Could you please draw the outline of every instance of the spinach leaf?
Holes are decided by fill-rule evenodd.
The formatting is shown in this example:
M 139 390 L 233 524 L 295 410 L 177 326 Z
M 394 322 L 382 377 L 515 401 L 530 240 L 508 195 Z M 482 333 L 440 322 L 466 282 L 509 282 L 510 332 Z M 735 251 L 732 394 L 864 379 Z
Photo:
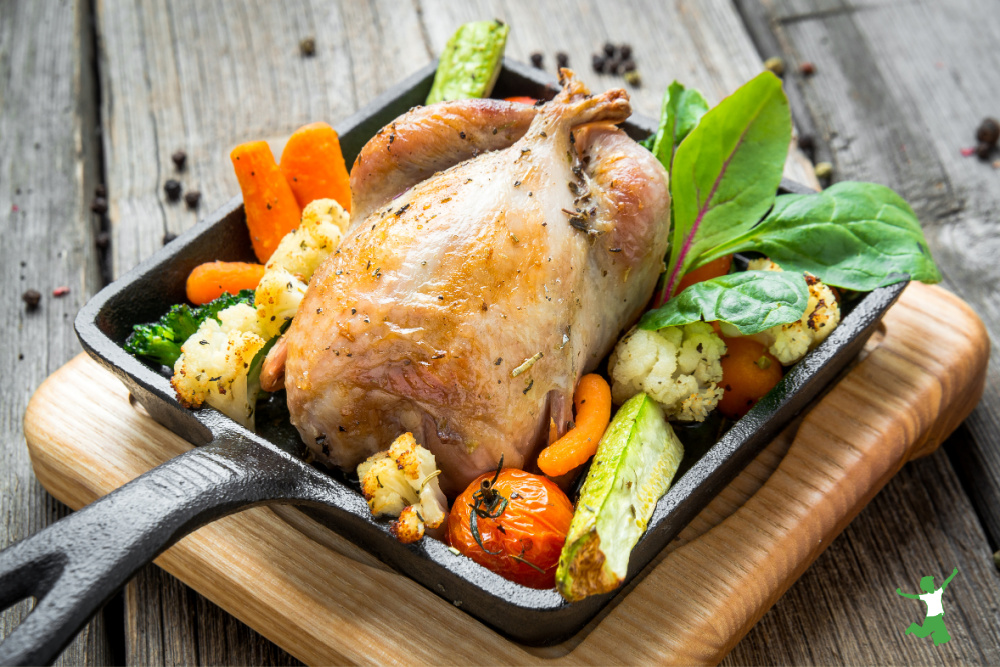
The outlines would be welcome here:
M 797 272 L 808 271 L 830 285 L 858 291 L 867 291 L 909 279 L 933 283 L 941 280 L 922 232 L 919 221 L 907 203 L 890 188 L 872 183 L 841 182 L 818 194 L 779 196 L 771 213 L 754 228 L 706 253 L 697 263 L 701 264 L 728 253 L 750 250 L 764 253 L 786 271 Z
M 770 72 L 764 72 L 750 81 L 707 113 L 679 146 L 674 157 L 671 184 L 674 228 L 665 289 L 656 297 L 659 305 L 668 299 L 680 279 L 705 251 L 713 248 L 754 225 L 772 207 L 781 178 L 791 136 L 791 122 L 788 104 L 779 79 Z
M 695 127 L 708 110 L 708 104 L 701 92 L 696 89 L 687 89 L 675 80 L 668 88 L 663 98 L 658 131 L 654 136 L 654 140 L 650 149 L 668 172 L 671 172 L 674 155 L 678 146 Z
M 726 322 L 736 327 L 742 335 L 751 335 L 775 326 L 800 320 L 805 312 L 809 297 L 808 287 L 802 274 L 785 271 L 746 271 L 723 276 L 691 285 L 660 308 L 647 312 L 638 323 L 639 329 L 656 330 L 666 327 L 682 325 L 701 320 Z

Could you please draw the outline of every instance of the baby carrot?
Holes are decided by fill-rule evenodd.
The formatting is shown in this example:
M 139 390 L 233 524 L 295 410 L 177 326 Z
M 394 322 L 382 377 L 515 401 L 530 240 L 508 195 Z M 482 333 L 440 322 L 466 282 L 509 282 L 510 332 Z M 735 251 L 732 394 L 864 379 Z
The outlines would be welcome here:
M 290 231 L 298 227 L 302 212 L 293 192 L 275 161 L 267 143 L 263 141 L 255 141 L 239 145 L 230 154 L 243 195 L 247 223 L 256 256 L 263 264 L 267 261 L 283 237 Z
M 349 213 L 351 209 L 351 195 L 349 177 L 336 131 L 327 123 L 317 122 L 300 127 L 289 139 L 282 153 L 280 168 L 302 209 L 314 200 L 333 198 Z
M 574 395 L 574 403 L 576 410 L 575 426 L 558 440 L 543 450 L 537 460 L 539 468 L 549 477 L 558 477 L 585 463 L 596 451 L 600 440 L 609 423 L 611 414 L 611 392 L 608 383 L 598 374 L 589 374 L 581 378 Z
M 215 299 L 227 292 L 234 295 L 244 289 L 255 289 L 263 276 L 265 267 L 261 264 L 215 261 L 196 266 L 187 279 L 186 288 L 187 296 L 190 302 L 196 305 L 202 305 Z

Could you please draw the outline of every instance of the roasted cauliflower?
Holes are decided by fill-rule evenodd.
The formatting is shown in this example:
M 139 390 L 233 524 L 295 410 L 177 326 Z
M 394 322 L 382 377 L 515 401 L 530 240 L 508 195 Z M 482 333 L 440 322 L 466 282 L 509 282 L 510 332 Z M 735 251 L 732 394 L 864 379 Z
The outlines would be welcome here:
M 246 303 L 241 303 L 217 312 L 219 320 L 209 317 L 203 321 L 195 332 L 181 345 L 181 354 L 175 363 L 171 382 L 182 404 L 190 408 L 200 407 L 205 403 L 252 430 L 254 426 L 254 412 L 258 390 L 248 387 L 248 374 L 253 358 L 265 344 L 267 336 L 261 330 L 255 309 Z
M 363 493 L 374 516 L 397 516 L 390 529 L 401 542 L 410 543 L 421 539 L 425 533 L 425 527 L 433 529 L 440 527 L 447 517 L 447 502 L 437 479 L 439 473 L 434 456 L 431 452 L 417 444 L 412 434 L 408 432 L 396 438 L 389 450 L 377 453 L 359 465 L 357 469 Z
M 704 322 L 697 322 L 681 326 L 668 327 L 657 331 L 634 329 L 619 341 L 609 361 L 609 370 L 612 380 L 612 395 L 615 403 L 620 404 L 643 391 L 660 404 L 668 418 L 677 421 L 703 421 L 718 403 L 725 391 L 716 384 L 722 380 L 721 357 L 726 353 L 726 346 L 710 325 Z
M 809 290 L 809 300 L 805 313 L 799 321 L 773 327 L 750 337 L 768 347 L 768 351 L 784 365 L 794 364 L 822 342 L 840 323 L 840 309 L 836 296 L 830 287 L 826 285 L 813 276 L 805 274 Z M 781 267 L 768 258 L 750 260 L 749 270 L 781 271 Z M 739 336 L 739 332 L 729 325 L 723 323 L 722 330 L 725 335 Z
M 319 266 L 340 244 L 349 222 L 349 216 L 335 199 L 314 200 L 303 211 L 299 227 L 285 235 L 266 264 L 265 272 L 256 290 L 255 301 L 262 329 L 268 338 L 278 335 L 283 325 L 293 318 L 305 293 L 308 281 Z

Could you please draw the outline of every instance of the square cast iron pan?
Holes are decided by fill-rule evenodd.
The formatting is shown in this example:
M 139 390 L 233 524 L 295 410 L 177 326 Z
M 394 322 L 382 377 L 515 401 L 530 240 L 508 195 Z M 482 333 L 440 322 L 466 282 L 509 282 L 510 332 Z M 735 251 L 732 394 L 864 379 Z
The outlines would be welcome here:
M 337 471 L 327 471 L 334 507 L 306 507 L 302 510 L 350 539 L 438 595 L 516 641 L 536 645 L 556 643 L 577 633 L 634 586 L 668 542 L 856 356 L 886 311 L 898 297 L 906 283 L 875 290 L 861 298 L 830 337 L 787 373 L 779 385 L 698 459 L 691 453 L 682 465 L 683 473 L 657 505 L 647 531 L 633 551 L 626 583 L 619 591 L 569 604 L 554 590 L 533 590 L 508 581 L 463 557 L 452 554 L 442 542 L 428 538 L 415 545 L 400 545 L 388 532 L 386 523 L 373 520 L 353 481 Z M 253 253 L 246 229 L 241 199 L 237 197 L 98 294 L 80 312 L 75 326 L 86 351 L 121 380 L 155 420 L 198 446 L 214 441 L 220 431 L 240 431 L 242 438 L 272 450 L 290 447 L 251 433 L 212 410 L 190 411 L 178 405 L 168 381 L 156 370 L 127 354 L 122 347 L 134 324 L 156 320 L 173 304 L 185 302 L 185 279 L 199 263 L 215 260 L 253 260 Z M 350 164 L 371 136 L 406 110 L 423 103 L 433 80 L 436 62 L 409 77 L 337 126 L 345 159 Z M 549 99 L 559 90 L 554 79 L 538 70 L 507 60 L 499 77 L 493 97 L 520 95 Z M 658 124 L 651 119 L 635 115 L 621 126 L 637 140 L 650 135 Z M 810 193 L 810 189 L 785 180 L 781 192 Z M 296 459 L 303 475 L 315 474 L 315 468 Z

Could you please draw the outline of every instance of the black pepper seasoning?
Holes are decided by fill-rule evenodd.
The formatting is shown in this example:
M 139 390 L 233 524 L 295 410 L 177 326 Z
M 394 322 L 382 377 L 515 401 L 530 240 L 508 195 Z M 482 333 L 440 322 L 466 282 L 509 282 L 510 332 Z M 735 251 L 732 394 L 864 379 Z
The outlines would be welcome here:
M 177 150 L 170 156 L 175 166 L 178 171 L 183 171 L 185 167 L 186 163 L 187 156 L 185 150 Z
M 29 312 L 34 311 L 39 307 L 41 295 L 37 290 L 29 289 L 22 294 L 22 299 L 26 306 L 26 308 Z
M 306 37 L 300 41 L 299 45 L 300 53 L 303 57 L 311 57 L 315 55 L 315 50 L 316 46 L 314 37 Z
M 93 212 L 102 215 L 107 212 L 108 208 L 108 204 L 106 199 L 98 196 L 94 198 L 90 207 Z
M 996 145 L 1000 139 L 1000 124 L 996 119 L 990 118 L 985 118 L 980 124 L 977 129 L 976 136 L 977 140 L 981 143 L 992 147 Z
M 198 190 L 193 190 L 188 192 L 184 194 L 184 199 L 188 209 L 194 210 L 198 208 L 200 201 L 201 194 Z
M 174 179 L 168 179 L 164 185 L 164 191 L 169 201 L 175 202 L 179 200 L 181 195 L 182 189 L 181 183 Z
M 539 52 L 535 52 L 530 55 L 530 59 L 533 66 L 538 69 L 543 69 L 543 54 Z
M 569 60 L 568 55 L 564 52 L 558 52 L 556 55 L 556 62 L 558 68 L 565 68 L 569 66 Z

